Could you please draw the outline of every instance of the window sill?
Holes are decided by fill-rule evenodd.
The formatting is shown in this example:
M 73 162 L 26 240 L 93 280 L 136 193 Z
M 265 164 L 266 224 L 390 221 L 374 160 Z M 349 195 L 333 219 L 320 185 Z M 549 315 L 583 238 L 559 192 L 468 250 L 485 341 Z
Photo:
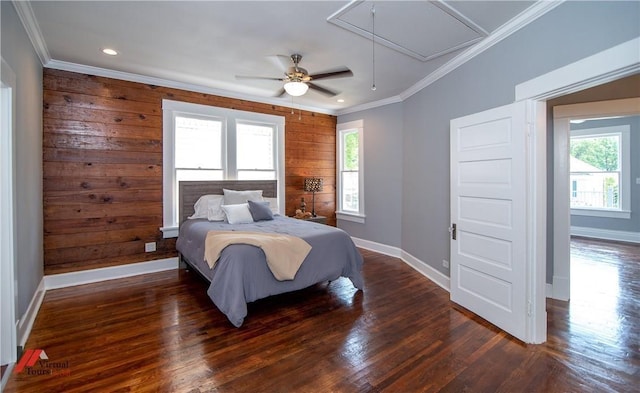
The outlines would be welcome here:
M 336 217 L 338 220 L 342 220 L 354 222 L 359 223 L 365 223 L 365 215 L 362 215 L 355 213 L 339 211 L 336 211 Z
M 631 211 L 627 210 L 617 210 L 595 209 L 591 209 L 571 208 L 571 215 L 583 216 L 600 217 L 610 218 L 625 219 L 630 219 L 631 215 Z
M 179 227 L 177 226 L 173 226 L 169 227 L 161 227 L 160 230 L 163 234 L 163 238 L 174 238 L 178 237 L 179 231 Z

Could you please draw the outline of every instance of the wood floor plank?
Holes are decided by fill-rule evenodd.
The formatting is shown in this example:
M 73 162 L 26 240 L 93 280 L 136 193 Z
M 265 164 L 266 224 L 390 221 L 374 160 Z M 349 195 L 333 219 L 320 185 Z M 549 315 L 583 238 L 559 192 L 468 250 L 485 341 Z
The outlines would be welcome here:
M 638 306 L 640 268 L 639 245 L 601 243 L 577 239 L 572 244 L 572 269 L 586 277 L 584 283 L 573 283 L 572 302 L 548 301 L 548 342 L 542 345 L 526 345 L 467 311 L 453 306 L 447 292 L 399 260 L 363 249 L 365 289 L 358 292 L 347 278 L 316 285 L 300 291 L 275 296 L 249 304 L 249 313 L 242 328 L 234 328 L 205 295 L 208 284 L 192 272 L 170 271 L 48 291 L 25 348 L 45 350 L 53 367 L 39 364 L 11 376 L 5 392 L 451 392 L 630 392 L 640 381 L 640 318 Z M 603 276 L 595 288 L 588 278 L 588 270 L 618 272 L 617 288 L 610 288 Z M 592 299 L 585 298 L 584 285 L 591 286 Z M 54 374 L 36 375 L 37 370 L 49 370 Z M 598 311 L 597 319 L 591 316 L 594 306 Z

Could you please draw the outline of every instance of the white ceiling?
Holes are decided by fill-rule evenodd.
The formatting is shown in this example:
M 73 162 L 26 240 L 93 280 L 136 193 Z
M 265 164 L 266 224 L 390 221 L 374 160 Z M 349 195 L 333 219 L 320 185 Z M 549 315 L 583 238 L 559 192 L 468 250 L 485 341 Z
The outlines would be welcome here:
M 347 67 L 353 71 L 354 77 L 316 81 L 321 86 L 341 93 L 331 98 L 314 91 L 293 100 L 294 106 L 333 113 L 395 99 L 412 90 L 449 61 L 448 68 L 475 45 L 482 45 L 508 26 L 514 17 L 530 14 L 537 18 L 541 12 L 531 12 L 538 4 L 534 1 L 374 1 L 359 1 L 136 1 L 49 1 L 13 2 L 45 66 L 134 80 L 151 80 L 165 85 L 283 105 L 291 105 L 291 96 L 273 97 L 282 86 L 282 82 L 259 80 L 236 80 L 235 75 L 283 77 L 282 71 L 268 56 L 300 53 L 303 57 L 300 65 L 313 74 Z M 373 80 L 371 7 L 375 5 L 375 92 L 371 88 Z M 115 57 L 105 56 L 100 50 L 106 47 L 117 49 L 120 54 Z

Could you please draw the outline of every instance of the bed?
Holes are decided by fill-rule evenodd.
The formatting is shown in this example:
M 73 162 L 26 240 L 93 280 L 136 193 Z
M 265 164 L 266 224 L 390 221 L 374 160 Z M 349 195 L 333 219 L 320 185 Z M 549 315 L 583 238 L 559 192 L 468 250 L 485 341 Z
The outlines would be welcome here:
M 276 181 L 192 181 L 179 183 L 179 215 L 181 222 L 179 234 L 176 245 L 181 261 L 189 266 L 210 282 L 207 293 L 213 302 L 235 327 L 241 327 L 247 314 L 247 303 L 273 295 L 299 290 L 321 282 L 337 280 L 340 276 L 349 278 L 355 287 L 362 290 L 364 284 L 361 272 L 363 259 L 348 234 L 341 229 L 317 223 L 287 217 L 283 215 L 274 215 L 274 219 L 240 224 L 230 224 L 225 221 L 210 221 L 206 218 L 186 219 L 194 213 L 194 205 L 202 195 L 223 195 L 223 189 L 239 190 L 262 190 L 263 198 L 275 198 L 277 189 Z M 265 253 L 261 248 L 246 244 L 231 244 L 222 250 L 213 269 L 205 260 L 205 240 L 209 231 L 235 231 L 293 235 L 306 241 L 311 247 L 292 280 L 277 280 L 267 264 Z

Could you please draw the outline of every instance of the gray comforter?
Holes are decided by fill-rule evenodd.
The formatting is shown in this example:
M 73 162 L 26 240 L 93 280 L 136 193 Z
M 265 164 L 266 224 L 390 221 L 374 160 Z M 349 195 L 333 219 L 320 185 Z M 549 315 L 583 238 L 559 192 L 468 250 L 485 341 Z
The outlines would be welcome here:
M 176 248 L 189 263 L 211 282 L 207 293 L 214 303 L 228 318 L 231 323 L 237 327 L 241 326 L 247 314 L 247 303 L 273 295 L 302 289 L 320 282 L 335 280 L 341 276 L 348 277 L 356 288 L 363 289 L 363 280 L 361 272 L 363 261 L 362 257 L 347 233 L 340 229 L 325 225 L 276 215 L 272 221 L 261 221 L 250 224 L 239 224 L 233 225 L 223 222 L 210 222 L 204 219 L 188 220 L 181 225 Z M 204 246 L 206 234 L 211 230 L 227 230 L 269 232 L 282 233 L 297 236 L 308 242 L 312 248 L 292 281 L 277 281 L 267 266 L 265 255 L 259 247 L 241 244 L 231 245 L 223 250 L 214 269 L 210 269 L 204 258 Z

